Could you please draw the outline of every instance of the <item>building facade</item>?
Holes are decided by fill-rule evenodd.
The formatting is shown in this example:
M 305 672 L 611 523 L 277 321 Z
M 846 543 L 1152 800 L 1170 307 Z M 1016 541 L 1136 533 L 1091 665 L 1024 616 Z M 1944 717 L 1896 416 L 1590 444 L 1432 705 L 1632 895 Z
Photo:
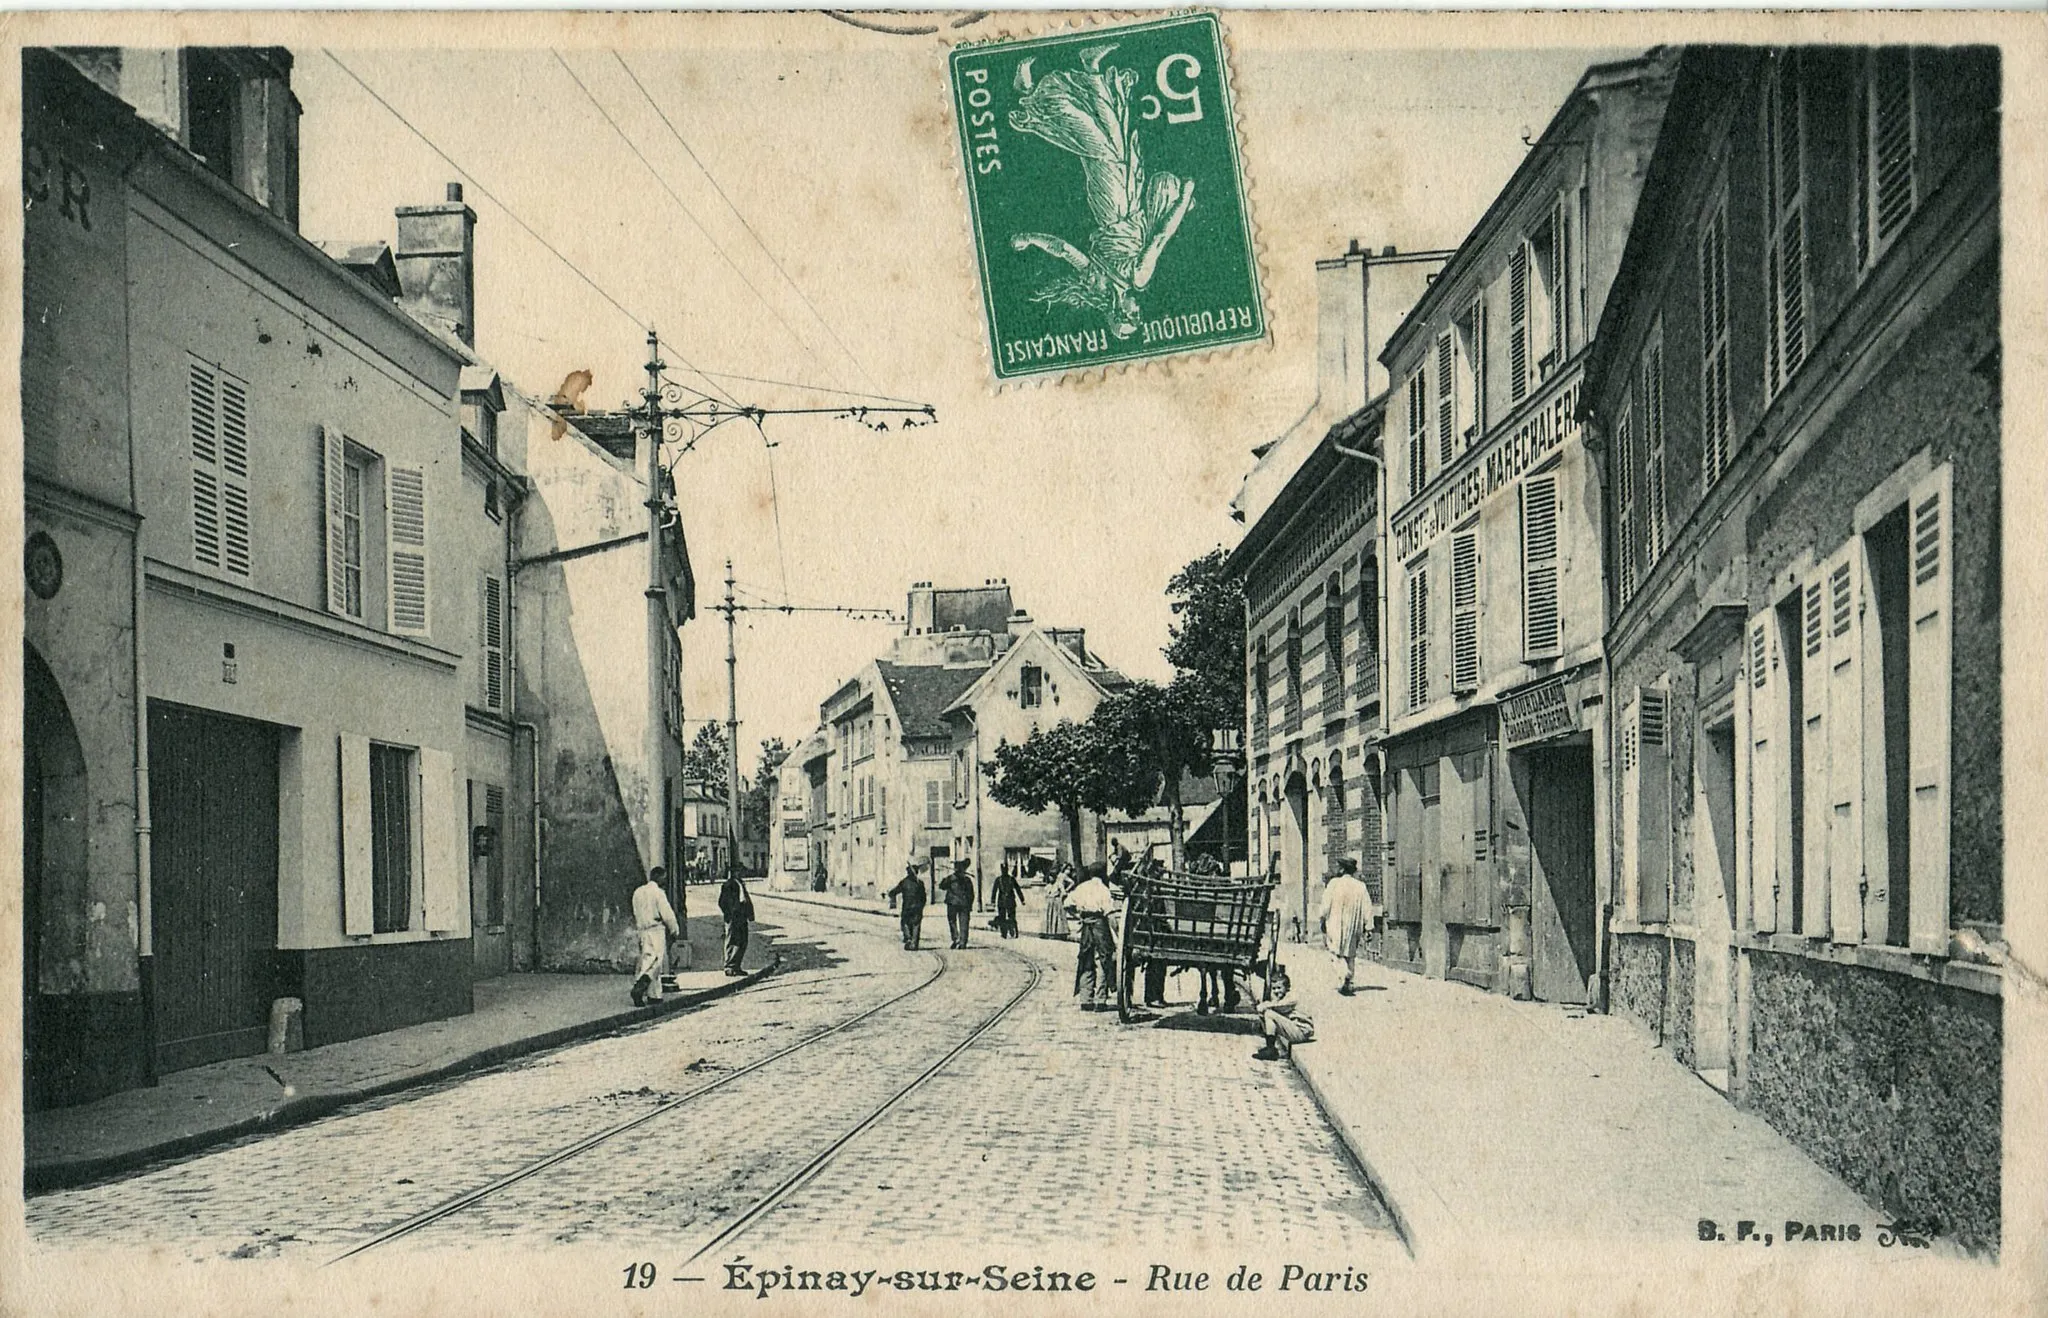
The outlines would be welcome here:
M 1615 817 L 1611 1008 L 1654 1027 L 1683 1061 L 1884 1207 L 1983 1249 L 1999 1242 L 2003 909 L 2001 833 L 1999 63 L 1996 51 L 1968 49 L 1688 49 L 1586 380 L 1586 406 L 1604 440 L 1608 495 L 1612 771 L 1601 783 Z
M 26 830 L 30 1101 L 73 1102 L 202 1062 L 264 1049 L 273 1002 L 297 999 L 310 1046 L 469 1010 L 473 960 L 463 809 L 467 613 L 449 516 L 461 502 L 460 353 L 296 233 L 296 112 L 287 53 L 275 50 L 27 52 L 24 411 L 34 558 L 46 571 L 28 611 L 32 826 Z
M 822 727 L 803 740 L 776 769 L 771 802 L 768 874 L 772 887 L 783 890 L 811 890 L 813 876 L 821 867 L 823 835 L 813 836 L 813 767 L 820 769 L 830 740 Z
M 1410 971 L 1569 1004 L 1592 1001 L 1600 975 L 1600 869 L 1605 820 L 1595 798 L 1605 759 L 1602 641 L 1605 626 L 1598 482 L 1579 424 L 1584 356 L 1621 252 L 1670 88 L 1671 58 L 1658 53 L 1588 70 L 1480 221 L 1396 331 L 1383 355 L 1393 381 L 1386 410 L 1388 700 L 1384 748 L 1386 961 Z

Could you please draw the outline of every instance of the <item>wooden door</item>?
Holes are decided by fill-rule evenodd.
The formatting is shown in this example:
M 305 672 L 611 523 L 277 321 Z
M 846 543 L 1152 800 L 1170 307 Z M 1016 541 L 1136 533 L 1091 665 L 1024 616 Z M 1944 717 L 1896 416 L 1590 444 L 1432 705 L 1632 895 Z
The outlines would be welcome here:
M 1595 966 L 1596 916 L 1593 834 L 1593 779 L 1590 747 L 1566 747 L 1529 752 L 1531 797 L 1529 825 L 1534 861 L 1532 880 L 1532 988 L 1535 997 L 1548 1001 L 1586 1003 L 1588 980 Z
M 158 1068 L 169 1071 L 265 1050 L 273 963 L 277 932 L 278 743 L 272 726 L 152 703 L 150 714 L 151 853 Z

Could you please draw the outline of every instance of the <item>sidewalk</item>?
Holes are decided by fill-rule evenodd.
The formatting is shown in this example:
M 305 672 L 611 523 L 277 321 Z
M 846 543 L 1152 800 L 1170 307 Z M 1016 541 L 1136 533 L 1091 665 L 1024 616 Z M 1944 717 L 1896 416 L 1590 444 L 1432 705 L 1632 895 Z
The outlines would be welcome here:
M 1552 1004 L 1521 1002 L 1459 984 L 1403 974 L 1360 959 L 1355 997 L 1340 997 L 1338 963 L 1319 948 L 1289 944 L 1282 951 L 1304 1009 L 1315 1021 L 1317 1038 L 1293 1051 L 1293 1063 L 1390 1207 L 1416 1256 L 1561 1241 L 1677 1246 L 1696 1241 L 1699 1221 L 1711 1217 L 1733 1241 L 1736 1221 L 1753 1221 L 1758 1232 L 1782 1233 L 1786 1221 L 1862 1224 L 1865 1234 L 1887 1218 L 1757 1117 L 1737 1108 L 1625 1020 Z
M 475 983 L 471 1013 L 295 1053 L 237 1058 L 167 1074 L 155 1087 L 128 1090 L 88 1104 L 29 1113 L 25 1120 L 25 1191 L 33 1193 L 95 1181 L 255 1133 L 309 1122 L 358 1101 L 498 1064 L 520 1056 L 639 1024 L 730 994 L 774 972 L 778 960 L 768 948 L 749 956 L 764 963 L 743 977 L 727 978 L 700 945 L 692 964 L 713 968 L 679 973 L 679 991 L 644 1009 L 630 1006 L 626 974 L 514 974 Z M 706 943 L 700 918 L 690 920 L 693 944 Z

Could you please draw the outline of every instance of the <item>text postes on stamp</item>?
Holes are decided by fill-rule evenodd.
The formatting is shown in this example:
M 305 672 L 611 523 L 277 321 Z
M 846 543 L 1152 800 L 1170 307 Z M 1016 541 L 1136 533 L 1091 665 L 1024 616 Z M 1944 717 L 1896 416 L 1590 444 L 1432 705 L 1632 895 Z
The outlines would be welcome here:
M 1063 372 L 1259 340 L 1267 332 L 1220 26 L 1214 15 L 1194 14 L 1153 22 L 966 47 L 953 52 L 949 66 L 995 374 L 1000 380 Z

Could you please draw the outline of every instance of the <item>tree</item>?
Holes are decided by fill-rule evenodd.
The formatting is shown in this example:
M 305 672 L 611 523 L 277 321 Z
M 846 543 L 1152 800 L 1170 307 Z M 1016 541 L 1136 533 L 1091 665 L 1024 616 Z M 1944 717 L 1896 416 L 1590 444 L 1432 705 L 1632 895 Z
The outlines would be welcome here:
M 684 778 L 697 784 L 708 796 L 721 801 L 726 799 L 728 780 L 728 755 L 726 738 L 722 725 L 710 721 L 701 727 L 684 755 Z
M 1246 647 L 1245 593 L 1242 580 L 1226 572 L 1227 552 L 1220 547 L 1188 563 L 1168 581 L 1167 592 L 1174 619 L 1164 655 L 1177 671 L 1175 685 L 1185 684 L 1181 698 L 1193 702 L 1210 728 L 1240 727 L 1244 719 Z
M 780 737 L 763 740 L 756 773 L 750 781 L 742 781 L 739 837 L 766 841 L 777 797 L 779 772 L 790 753 Z
M 1035 730 L 1025 742 L 999 744 L 994 759 L 983 764 L 992 800 L 1034 815 L 1055 807 L 1066 824 L 1075 862 L 1081 855 L 1081 813 L 1085 810 L 1101 813 L 1114 808 L 1139 813 L 1149 804 L 1143 767 L 1131 744 L 1104 737 L 1098 725 L 1067 720 L 1049 729 Z
M 1172 867 L 1181 868 L 1186 825 L 1180 787 L 1184 775 L 1207 773 L 1212 758 L 1213 693 L 1185 672 L 1167 686 L 1143 680 L 1101 702 L 1089 720 L 1103 746 L 1097 753 L 1109 764 L 1128 762 L 1132 778 L 1125 799 L 1139 802 L 1135 810 L 1125 803 L 1117 806 L 1133 816 L 1163 800 L 1169 811 Z

